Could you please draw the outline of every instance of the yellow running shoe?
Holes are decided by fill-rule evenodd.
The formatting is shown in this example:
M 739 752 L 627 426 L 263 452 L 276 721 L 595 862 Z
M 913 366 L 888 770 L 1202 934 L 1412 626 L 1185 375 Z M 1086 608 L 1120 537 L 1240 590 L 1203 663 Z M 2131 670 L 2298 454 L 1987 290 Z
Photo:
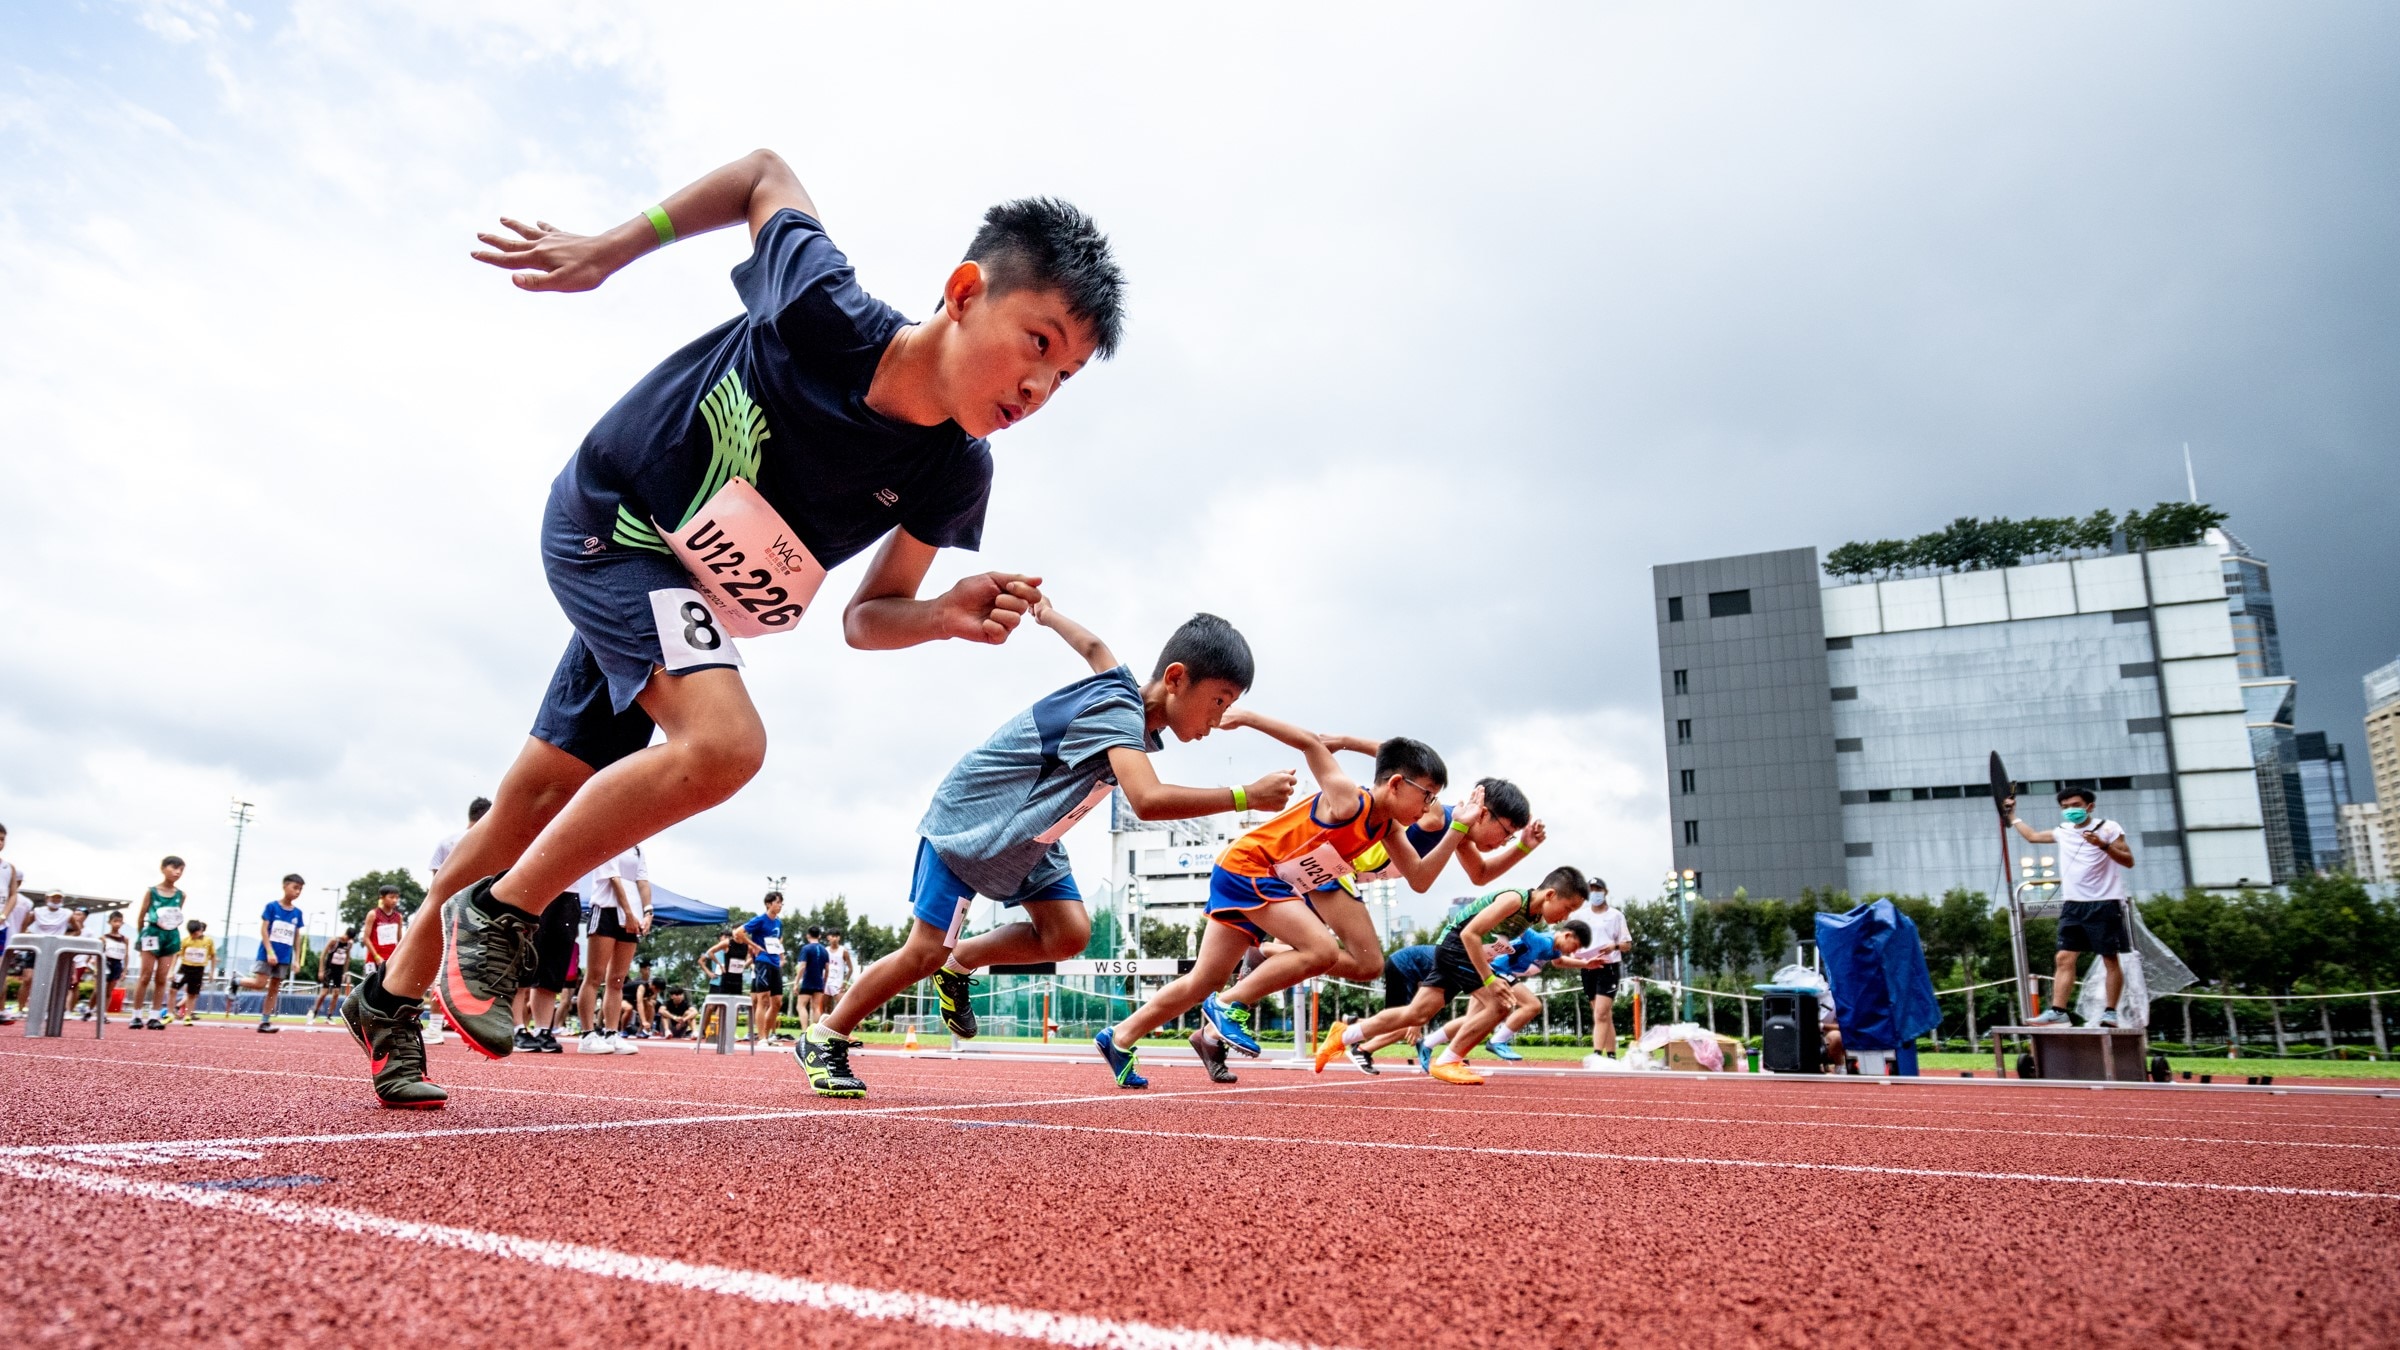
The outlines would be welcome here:
M 1473 1072 L 1461 1061 L 1435 1062 L 1430 1069 L 1430 1076 L 1438 1080 L 1458 1085 L 1478 1085 L 1485 1082 L 1484 1077 Z
M 1331 1025 L 1326 1035 L 1317 1048 L 1315 1054 L 1315 1072 L 1322 1073 L 1328 1063 L 1343 1053 L 1345 1048 L 1343 1040 L 1347 1027 L 1346 1020 L 1336 1020 Z

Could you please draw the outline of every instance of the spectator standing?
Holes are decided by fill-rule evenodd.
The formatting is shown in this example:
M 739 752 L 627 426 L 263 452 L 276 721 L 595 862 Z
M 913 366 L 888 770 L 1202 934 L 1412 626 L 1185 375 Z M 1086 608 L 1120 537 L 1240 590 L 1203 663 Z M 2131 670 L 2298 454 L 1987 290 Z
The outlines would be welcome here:
M 306 886 L 300 874 L 292 873 L 282 879 L 283 896 L 264 907 L 261 914 L 260 940 L 253 980 L 264 985 L 258 1032 L 273 1033 L 279 1029 L 273 1024 L 282 987 L 292 974 L 298 937 L 305 925 L 304 914 L 297 904 Z
M 400 890 L 396 885 L 386 884 L 380 887 L 375 905 L 365 914 L 362 926 L 362 943 L 365 953 L 365 969 L 369 974 L 381 968 L 398 948 L 409 918 L 400 906 Z
M 854 954 L 845 944 L 845 935 L 837 930 L 826 933 L 824 940 L 828 954 L 824 998 L 828 1004 L 836 1004 L 856 973 Z
M 22 877 L 21 871 L 4 858 L 0 858 L 0 995 L 4 995 L 7 975 L 16 965 L 16 958 L 9 954 L 8 947 L 14 935 L 12 924 L 19 900 Z M 6 1014 L 4 997 L 0 997 L 0 1025 L 10 1021 Z M 0 827 L 0 850 L 5 848 L 7 837 L 5 827 Z
M 130 1026 L 163 1029 L 167 1021 L 170 973 L 175 970 L 184 932 L 183 913 L 186 897 L 178 885 L 186 867 L 182 858 L 170 854 L 161 860 L 161 882 L 146 890 L 136 922 L 139 969 L 129 1005 L 135 1011 Z
M 17 943 L 31 921 L 33 906 L 29 898 L 19 894 L 14 897 L 4 912 L 0 912 L 0 993 L 4 993 L 6 979 L 22 970 L 24 975 L 19 984 L 18 1000 L 21 1011 L 30 999 L 30 953 Z M 5 999 L 0 997 L 0 1017 L 4 1017 Z
M 1593 1050 L 1614 1057 L 1617 1048 L 1614 1024 L 1613 1002 L 1621 986 L 1623 956 L 1633 949 L 1629 926 L 1622 912 L 1612 906 L 1605 881 L 1594 880 L 1587 912 L 1582 916 L 1593 935 L 1592 963 L 1581 970 L 1581 984 L 1593 1018 Z
M 578 1012 L 584 1031 L 577 1050 L 584 1054 L 635 1054 L 638 1048 L 615 1031 L 623 1017 L 622 987 L 647 924 L 650 907 L 650 886 L 646 864 L 638 844 L 591 874 L 583 885 L 583 901 L 592 911 Z
M 217 949 L 214 940 L 205 936 L 206 923 L 197 919 L 188 921 L 179 946 L 178 962 L 174 977 L 176 996 L 181 1008 L 181 1019 L 186 1027 L 194 1024 L 197 1005 L 208 971 L 215 961 Z M 229 1017 L 233 1011 L 230 1001 L 226 1012 Z
M 751 962 L 753 1009 L 751 1039 L 778 1037 L 785 988 L 783 962 L 785 952 L 781 915 L 785 902 L 781 892 L 770 891 L 762 902 L 763 913 L 750 919 L 737 930 Z M 729 967 L 738 950 L 729 946 L 727 954 Z
M 108 916 L 107 927 L 101 937 L 103 982 L 95 997 L 96 1017 L 107 1017 L 107 991 L 122 986 L 132 945 L 125 929 L 125 916 L 123 910 L 112 910 Z
M 831 954 L 823 941 L 823 929 L 812 925 L 806 931 L 807 940 L 798 953 L 797 988 L 802 1022 L 811 1025 L 823 1016 L 826 973 Z
M 472 828 L 492 807 L 489 799 L 478 796 L 470 804 L 467 810 L 468 827 L 447 836 L 436 844 L 430 859 L 429 876 L 438 876 L 440 869 Z
M 2126 874 L 2135 862 L 2121 825 L 2095 817 L 2096 794 L 2087 788 L 2067 787 L 2056 794 L 2062 823 L 2053 831 L 2035 831 L 2014 814 L 2015 797 L 2004 802 L 2011 824 L 2026 842 L 2055 844 L 2058 850 L 2061 907 L 2050 1009 L 2032 1019 L 2030 1025 L 2066 1025 L 2081 952 L 2097 953 L 2105 969 L 2105 1006 L 2096 1024 L 2103 1027 L 2119 1026 L 2118 1005 L 2123 985 L 2120 954 L 2130 949 Z
M 356 941 L 357 929 L 352 926 L 328 941 L 320 955 L 318 973 L 319 991 L 306 1021 L 313 1026 L 322 1011 L 328 1016 L 337 1015 L 341 1000 L 347 991 L 352 952 Z

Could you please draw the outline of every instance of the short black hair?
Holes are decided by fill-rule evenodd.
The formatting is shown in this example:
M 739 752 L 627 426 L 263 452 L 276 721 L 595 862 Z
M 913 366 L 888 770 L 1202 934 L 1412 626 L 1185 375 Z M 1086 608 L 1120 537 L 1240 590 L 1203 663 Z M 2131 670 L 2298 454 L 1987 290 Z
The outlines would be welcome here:
M 808 938 L 820 938 L 824 935 L 821 927 L 813 925 L 806 930 Z
M 1561 931 L 1572 934 L 1577 938 L 1579 947 L 1588 947 L 1592 945 L 1592 935 L 1588 924 L 1579 919 L 1569 921 L 1561 926 Z
M 2078 786 L 2070 786 L 2060 789 L 2056 796 L 2057 803 L 2063 805 L 2072 799 L 2081 799 L 2087 806 L 2096 804 L 2097 798 L 2096 792 L 2089 788 Z
M 161 865 L 162 869 L 168 866 L 182 867 L 186 865 L 183 859 L 175 855 L 168 855 L 162 858 Z
M 282 880 L 284 884 L 296 884 L 305 886 L 305 880 L 300 874 L 296 873 L 285 874 Z
M 471 825 L 479 821 L 491 809 L 492 803 L 487 797 L 478 796 L 471 801 L 467 813 Z
M 1537 888 L 1588 898 L 1589 886 L 1583 873 L 1575 867 L 1562 865 L 1549 873 Z
M 343 934 L 345 938 L 355 939 L 359 933 L 356 924 L 345 927 Z
M 1007 201 L 989 208 L 965 255 L 984 269 L 989 293 L 995 297 L 1022 289 L 1039 288 L 1058 292 L 1072 316 L 1090 328 L 1100 358 L 1113 358 L 1122 336 L 1124 278 L 1105 235 L 1088 215 L 1065 201 L 1047 196 Z
M 1254 660 L 1247 641 L 1228 621 L 1204 611 L 1193 616 L 1172 633 L 1160 653 L 1151 678 L 1158 681 L 1172 664 L 1183 664 L 1191 681 L 1222 678 L 1247 693 L 1254 680 Z
M 785 897 L 781 891 L 777 890 L 768 891 L 762 901 L 762 906 L 783 901 Z
M 380 886 L 378 891 L 378 895 L 398 895 L 402 893 L 400 888 L 396 885 L 386 883 Z
M 1385 782 L 1395 773 L 1430 779 L 1437 789 L 1448 786 L 1446 766 L 1439 755 L 1428 745 L 1410 738 L 1394 736 L 1381 742 L 1377 752 L 1375 767 L 1375 779 L 1377 783 Z
M 1483 791 L 1483 803 L 1486 809 L 1515 829 L 1524 829 L 1531 819 L 1529 802 L 1523 791 L 1511 781 L 1494 777 L 1484 777 L 1475 785 Z

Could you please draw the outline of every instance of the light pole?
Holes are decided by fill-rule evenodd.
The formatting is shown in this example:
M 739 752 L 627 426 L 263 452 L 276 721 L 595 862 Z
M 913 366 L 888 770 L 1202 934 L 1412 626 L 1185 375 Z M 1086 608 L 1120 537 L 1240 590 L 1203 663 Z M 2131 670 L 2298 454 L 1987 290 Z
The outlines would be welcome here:
M 226 913 L 224 925 L 220 932 L 220 975 L 230 975 L 234 949 L 237 944 L 232 939 L 232 922 L 242 845 L 247 824 L 251 822 L 254 804 L 237 798 L 232 801 L 230 818 L 235 827 L 235 838 L 229 877 Z
M 1692 996 L 1689 986 L 1692 935 L 1691 922 L 1692 904 L 1697 895 L 1697 870 L 1685 869 L 1676 877 L 1681 909 L 1682 947 L 1678 960 L 1678 980 L 1681 987 L 1680 1020 L 1689 1022 Z

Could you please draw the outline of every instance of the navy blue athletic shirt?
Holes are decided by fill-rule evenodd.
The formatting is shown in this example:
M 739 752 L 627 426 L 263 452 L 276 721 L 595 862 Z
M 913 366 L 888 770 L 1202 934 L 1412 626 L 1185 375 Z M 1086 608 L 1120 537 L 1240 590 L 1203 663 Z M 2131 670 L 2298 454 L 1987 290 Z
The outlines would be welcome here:
M 988 445 L 951 422 L 924 428 L 891 419 L 867 407 L 866 395 L 881 355 L 906 318 L 861 289 L 847 260 L 816 221 L 789 208 L 774 215 L 756 237 L 753 254 L 730 274 L 746 311 L 683 347 L 647 374 L 602 417 L 553 484 L 554 498 L 591 537 L 617 547 L 667 551 L 657 529 L 676 530 L 732 475 L 749 479 L 828 570 L 867 548 L 897 525 L 934 547 L 978 548 L 992 471 Z

